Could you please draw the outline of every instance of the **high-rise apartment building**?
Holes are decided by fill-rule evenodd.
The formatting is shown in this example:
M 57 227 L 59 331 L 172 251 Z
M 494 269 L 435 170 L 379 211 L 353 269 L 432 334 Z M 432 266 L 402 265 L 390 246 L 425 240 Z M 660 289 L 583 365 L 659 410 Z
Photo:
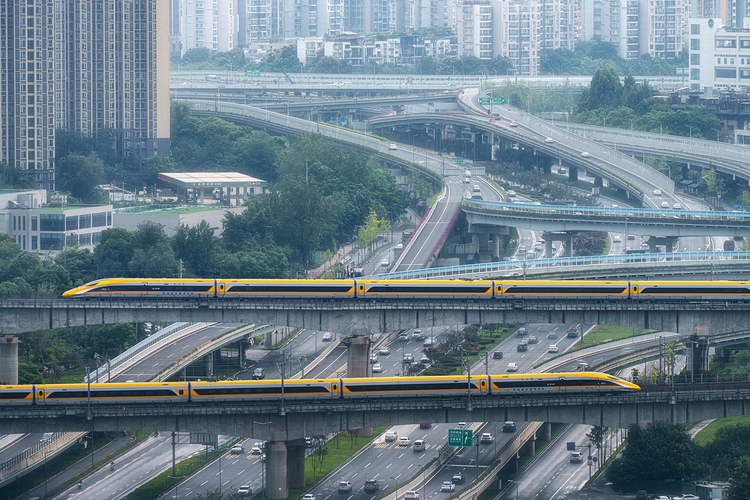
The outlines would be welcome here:
M 65 126 L 67 116 L 65 79 L 57 76 L 67 75 L 68 68 L 65 32 L 64 4 L 62 0 L 51 1 L 29 0 L 0 0 L 0 113 L 2 121 L 0 160 L 30 173 L 41 188 L 54 189 L 55 181 L 55 128 Z
M 88 136 L 97 135 L 106 136 L 120 156 L 167 155 L 169 150 L 169 55 L 168 3 L 154 0 L 0 0 L 0 40 L 2 139 L 0 157 L 9 164 L 32 173 L 41 189 L 55 189 L 55 128 L 62 128 Z
M 236 45 L 236 35 L 237 31 L 236 20 L 236 8 L 237 0 L 179 0 L 179 23 L 181 46 L 181 55 L 192 49 L 204 47 L 216 52 L 224 52 L 232 50 Z
M 584 6 L 594 12 L 584 12 L 582 18 L 584 23 L 583 31 L 586 40 L 597 38 L 615 46 L 620 57 L 627 59 L 636 59 L 644 54 L 649 54 L 653 57 L 660 58 L 673 59 L 679 56 L 685 45 L 687 37 L 687 19 L 690 6 L 688 0 L 593 0 Z

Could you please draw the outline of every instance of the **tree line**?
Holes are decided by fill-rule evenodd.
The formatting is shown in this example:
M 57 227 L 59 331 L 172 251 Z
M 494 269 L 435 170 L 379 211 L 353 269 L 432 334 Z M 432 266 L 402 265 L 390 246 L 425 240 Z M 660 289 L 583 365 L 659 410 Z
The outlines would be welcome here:
M 681 493 L 683 482 L 705 480 L 730 482 L 728 500 L 741 500 L 750 498 L 750 425 L 746 424 L 724 426 L 718 429 L 713 440 L 704 446 L 695 444 L 689 434 L 686 426 L 657 421 L 644 426 L 634 425 L 629 426 L 627 443 L 621 455 L 613 460 L 606 473 L 615 490 L 630 491 L 645 489 L 651 493 Z M 589 435 L 593 444 L 601 448 L 608 429 L 594 427 Z

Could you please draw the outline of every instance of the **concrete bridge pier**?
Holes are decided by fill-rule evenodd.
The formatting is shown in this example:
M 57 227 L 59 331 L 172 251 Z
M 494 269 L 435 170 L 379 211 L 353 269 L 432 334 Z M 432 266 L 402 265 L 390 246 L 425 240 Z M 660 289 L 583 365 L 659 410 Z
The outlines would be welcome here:
M 287 452 L 287 471 L 288 475 L 287 482 L 289 488 L 294 489 L 305 488 L 305 457 L 306 447 L 304 438 L 297 440 L 286 442 Z
M 564 255 L 567 257 L 572 257 L 573 255 L 573 233 L 567 233 L 565 239 L 565 251 Z
M 578 168 L 572 166 L 568 169 L 569 173 L 569 179 L 571 182 L 576 181 L 578 180 L 578 176 L 579 172 L 578 173 Z
M 593 176 L 594 180 L 594 187 L 599 187 L 599 188 L 603 187 L 603 178 L 600 176 Z
M 268 497 L 274 499 L 280 499 L 288 497 L 287 472 L 288 455 L 287 450 L 286 443 L 282 442 L 268 442 L 266 446 L 266 464 L 265 468 L 266 474 L 266 492 Z M 304 474 L 304 466 L 303 468 L 303 476 Z
M 500 261 L 500 257 L 501 253 L 500 254 L 501 244 L 500 246 L 501 240 L 501 236 L 497 234 L 496 234 L 492 236 L 493 240 L 493 248 L 492 257 L 493 261 Z
M 535 455 L 535 448 L 536 434 L 534 434 L 525 444 L 521 446 L 519 453 L 526 455 L 533 456 Z
M 541 439 L 545 441 L 551 441 L 552 437 L 552 426 L 551 422 L 544 422 L 540 428 L 537 432 Z
M 354 336 L 347 337 L 341 342 L 348 346 L 347 370 L 347 377 L 353 378 L 360 377 L 370 377 L 372 374 L 369 359 L 372 340 L 370 336 Z M 372 436 L 372 427 L 358 430 L 358 435 L 363 436 Z
M 18 348 L 19 342 L 17 337 L 12 335 L 2 335 L 0 338 L 0 384 L 13 385 L 18 383 Z

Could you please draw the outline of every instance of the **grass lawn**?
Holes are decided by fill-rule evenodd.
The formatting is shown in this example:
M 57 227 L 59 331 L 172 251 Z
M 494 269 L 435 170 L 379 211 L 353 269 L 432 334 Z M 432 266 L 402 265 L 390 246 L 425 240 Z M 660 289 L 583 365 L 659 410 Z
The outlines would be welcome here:
M 373 428 L 373 432 L 372 436 L 356 438 L 356 445 L 351 437 L 347 436 L 345 432 L 341 432 L 338 437 L 333 439 L 327 443 L 327 453 L 323 461 L 322 470 L 313 472 L 313 464 L 314 454 L 309 455 L 305 460 L 305 489 L 289 489 L 289 498 L 299 498 L 306 491 L 314 486 L 329 474 L 338 468 L 353 456 L 368 445 L 388 428 L 384 426 Z M 338 450 L 337 447 L 337 440 L 338 438 Z
M 650 333 L 650 330 L 637 328 L 634 330 L 630 327 L 597 325 L 578 343 L 566 352 L 574 352 L 578 350 L 584 349 L 592 346 L 645 334 Z
M 728 417 L 716 420 L 712 422 L 702 430 L 698 432 L 693 440 L 696 445 L 704 446 L 713 441 L 718 430 L 724 427 L 743 424 L 746 425 L 750 424 L 750 416 L 746 415 L 744 416 Z

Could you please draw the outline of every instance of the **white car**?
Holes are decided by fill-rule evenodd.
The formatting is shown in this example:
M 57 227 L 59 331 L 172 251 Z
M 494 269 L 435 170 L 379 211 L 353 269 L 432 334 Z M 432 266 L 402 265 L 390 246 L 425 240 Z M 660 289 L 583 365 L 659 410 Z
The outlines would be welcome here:
M 657 196 L 661 196 L 662 195 L 662 191 L 659 189 L 654 189 L 653 191 L 653 195 Z
M 379 363 L 375 363 L 372 367 L 372 373 L 382 373 L 382 365 Z
M 554 140 L 551 138 L 547 137 L 545 140 L 545 143 L 550 144 L 554 143 Z
M 613 242 L 616 243 L 620 243 L 622 241 L 620 236 L 619 235 L 615 235 L 613 238 Z
M 242 498 L 243 497 L 251 496 L 253 494 L 252 487 L 249 485 L 242 485 L 244 486 L 240 486 L 236 493 Z
M 419 500 L 419 494 L 418 492 L 413 490 L 408 490 L 410 491 L 406 491 L 404 498 L 406 500 Z
M 511 127 L 516 127 L 518 126 L 517 122 L 513 121 L 510 121 L 512 122 L 508 125 Z
M 396 432 L 392 431 L 387 431 L 385 434 L 384 438 L 386 442 L 395 441 L 397 438 L 398 437 Z
M 495 439 L 495 437 L 490 433 L 482 433 L 480 439 L 480 444 L 488 444 L 492 443 Z
M 440 492 L 451 492 L 455 491 L 455 486 L 452 482 L 448 481 L 446 481 L 442 483 Z
M 305 494 L 302 498 L 302 500 L 316 500 L 316 496 L 313 494 Z
M 251 449 L 250 453 L 254 455 L 258 455 L 262 454 L 262 449 L 260 444 L 258 442 L 251 447 Z
M 518 368 L 517 363 L 513 362 L 509 362 L 507 366 L 507 371 L 510 372 L 514 372 L 518 371 Z
M 388 145 L 388 149 L 393 151 L 398 150 L 398 149 L 397 145 L 393 143 L 389 143 Z
M 404 362 L 413 362 L 414 360 L 414 355 L 411 353 L 407 353 L 405 354 L 404 355 Z
M 580 153 L 580 156 L 584 158 L 589 158 L 591 156 L 589 152 L 588 152 L 585 151 Z
M 387 346 L 385 347 L 380 348 L 379 353 L 379 355 L 390 355 L 391 352 L 389 347 Z
M 559 349 L 557 345 L 550 345 L 548 348 L 548 352 L 551 353 L 558 353 L 559 351 Z
M 403 436 L 399 438 L 398 437 L 397 445 L 400 446 L 408 446 L 411 444 L 410 439 L 408 436 Z
M 323 334 L 322 340 L 325 341 L 332 341 L 333 339 L 333 333 L 329 332 L 327 332 Z

